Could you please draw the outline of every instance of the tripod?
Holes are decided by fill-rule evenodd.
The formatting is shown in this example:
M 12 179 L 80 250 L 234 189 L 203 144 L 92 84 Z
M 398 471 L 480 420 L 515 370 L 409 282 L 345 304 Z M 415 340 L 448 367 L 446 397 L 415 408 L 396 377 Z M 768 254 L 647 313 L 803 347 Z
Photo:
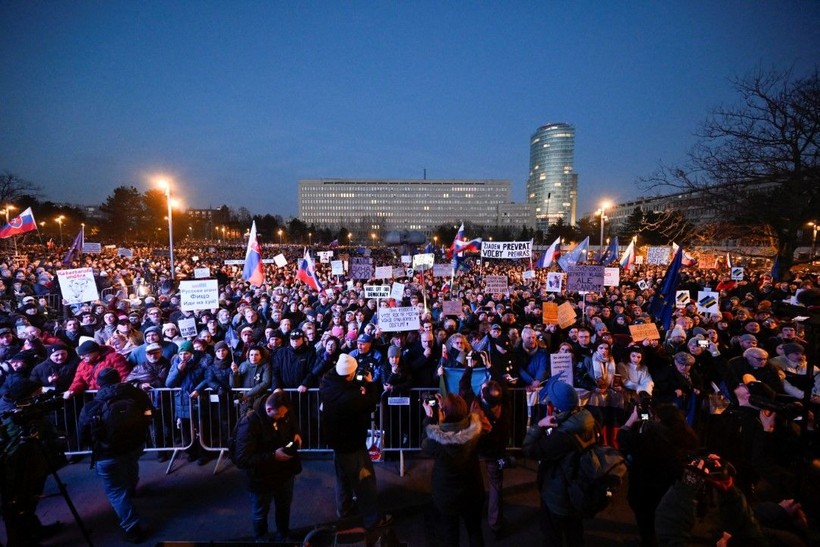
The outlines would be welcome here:
M 4 447 L 3 451 L 0 455 L 0 487 L 2 487 L 2 510 L 4 518 L 15 513 L 15 506 L 20 492 L 5 492 L 7 466 L 12 449 L 23 450 L 30 446 L 33 450 L 26 455 L 31 458 L 46 462 L 47 471 L 53 478 L 88 546 L 93 547 L 90 535 L 69 495 L 66 485 L 59 477 L 54 459 L 50 458 L 42 440 L 36 431 L 32 432 L 29 423 L 20 427 L 25 431 L 19 437 Z

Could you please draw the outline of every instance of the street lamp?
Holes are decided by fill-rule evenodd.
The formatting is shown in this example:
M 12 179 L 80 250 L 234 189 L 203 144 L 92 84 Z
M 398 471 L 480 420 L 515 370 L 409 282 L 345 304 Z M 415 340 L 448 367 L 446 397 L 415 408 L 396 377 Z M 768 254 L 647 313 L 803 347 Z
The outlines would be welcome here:
M 375 233 L 371 233 L 372 245 L 373 246 L 375 247 L 376 241 L 376 235 Z
M 611 206 L 609 202 L 603 202 L 597 212 L 600 216 L 600 235 L 599 256 L 603 256 L 604 248 L 604 230 L 605 222 L 607 218 L 605 214 L 606 209 Z
M 312 246 L 312 232 L 309 232 L 309 246 Z
M 279 238 L 279 243 L 280 247 L 282 245 L 282 241 L 283 231 L 284 230 L 280 229 L 277 231 Z
M 60 244 L 62 248 L 63 245 L 63 234 L 62 229 L 64 217 L 62 214 L 55 219 L 59 226 Z
M 169 248 L 170 270 L 170 277 L 172 281 L 174 280 L 175 270 L 173 248 L 173 237 L 172 202 L 170 185 L 168 181 L 164 179 L 160 179 L 159 184 L 163 187 L 166 198 L 169 238 Z
M 808 223 L 809 226 L 812 226 L 813 230 L 812 242 L 811 255 L 811 263 L 813 264 L 815 259 L 816 253 L 816 243 L 817 235 L 819 227 L 817 222 L 813 221 Z

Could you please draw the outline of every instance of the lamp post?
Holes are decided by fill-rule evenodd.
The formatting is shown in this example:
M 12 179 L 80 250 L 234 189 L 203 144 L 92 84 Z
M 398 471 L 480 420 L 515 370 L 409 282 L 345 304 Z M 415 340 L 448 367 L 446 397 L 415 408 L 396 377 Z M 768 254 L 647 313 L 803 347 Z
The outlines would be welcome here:
M 376 235 L 375 233 L 371 233 L 372 246 L 375 247 L 376 243 Z
M 170 278 L 173 282 L 175 275 L 175 270 L 173 248 L 173 230 L 172 207 L 172 202 L 170 185 L 168 181 L 162 178 L 159 182 L 162 187 L 163 187 L 166 198 L 167 208 L 168 228 L 169 236 L 169 248 L 170 270 Z
M 284 230 L 280 229 L 277 231 L 279 238 L 279 243 L 280 247 L 282 245 L 282 241 L 283 231 Z
M 599 256 L 603 256 L 604 248 L 604 230 L 605 222 L 607 219 L 605 212 L 609 205 L 608 201 L 601 204 L 598 212 L 600 216 L 600 235 Z
M 312 246 L 312 234 L 313 236 L 312 232 L 309 232 L 309 246 Z
M 815 259 L 816 253 L 816 242 L 818 230 L 819 228 L 818 223 L 813 221 L 808 223 L 809 226 L 812 226 L 813 230 L 812 242 L 811 253 L 811 263 L 813 264 Z
M 59 227 L 60 245 L 63 246 L 63 234 L 62 229 L 64 217 L 65 216 L 61 215 L 54 220 L 58 223 Z

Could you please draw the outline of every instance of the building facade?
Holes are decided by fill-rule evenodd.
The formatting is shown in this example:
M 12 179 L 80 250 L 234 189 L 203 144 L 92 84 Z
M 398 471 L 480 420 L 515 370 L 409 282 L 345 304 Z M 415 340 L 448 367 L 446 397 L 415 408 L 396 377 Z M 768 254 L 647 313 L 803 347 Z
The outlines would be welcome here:
M 510 204 L 511 184 L 508 180 L 488 179 L 469 180 L 459 179 L 446 180 L 390 179 L 304 179 L 299 181 L 299 218 L 308 224 L 325 227 L 344 227 L 355 232 L 369 231 L 402 230 L 419 231 L 429 235 L 434 228 L 443 224 L 467 221 L 488 226 L 500 225 L 499 218 L 502 214 L 504 219 L 529 220 L 525 225 L 532 228 L 534 220 L 531 207 L 521 204 Z
M 537 225 L 539 229 L 545 230 L 560 219 L 569 225 L 576 225 L 578 175 L 574 171 L 575 126 L 564 123 L 551 123 L 541 126 L 530 138 L 530 156 L 529 175 L 527 181 L 527 202 L 534 207 Z

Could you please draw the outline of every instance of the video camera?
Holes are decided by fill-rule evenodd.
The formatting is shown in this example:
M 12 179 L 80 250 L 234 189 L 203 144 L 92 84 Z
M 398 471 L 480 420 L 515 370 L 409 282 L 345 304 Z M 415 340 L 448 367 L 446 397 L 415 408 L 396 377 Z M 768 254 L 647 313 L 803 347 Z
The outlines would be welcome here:
M 3 412 L 0 416 L 3 420 L 10 418 L 16 425 L 25 425 L 54 411 L 63 408 L 65 400 L 54 391 L 48 391 L 16 404 L 14 408 Z
M 750 395 L 749 404 L 762 410 L 766 410 L 776 414 L 787 420 L 792 420 L 799 417 L 802 413 L 803 409 L 803 405 L 798 401 L 786 402 L 779 402 L 763 396 L 755 395 Z
M 645 392 L 639 392 L 638 410 L 638 414 L 640 419 L 644 421 L 648 421 L 652 416 L 652 412 L 653 400 L 652 396 Z

